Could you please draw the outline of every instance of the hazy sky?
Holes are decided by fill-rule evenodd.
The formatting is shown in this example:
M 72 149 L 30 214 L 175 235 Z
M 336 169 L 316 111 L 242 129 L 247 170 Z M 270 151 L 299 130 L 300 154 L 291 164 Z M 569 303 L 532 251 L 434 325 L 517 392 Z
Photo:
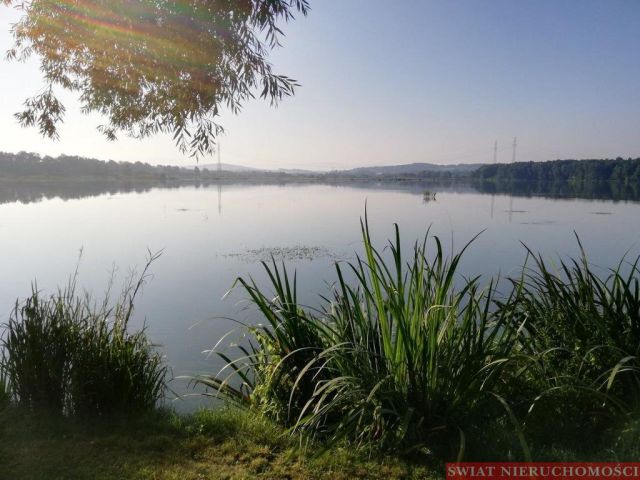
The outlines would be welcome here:
M 250 102 L 239 116 L 225 115 L 221 121 L 228 132 L 222 139 L 223 162 L 263 167 L 293 167 L 323 169 L 416 162 L 459 163 L 492 161 L 493 141 L 499 140 L 501 161 L 510 161 L 512 137 L 518 136 L 518 160 L 640 156 L 640 0 L 494 0 L 440 1 L 414 0 L 311 0 L 311 14 L 286 25 L 284 47 L 271 56 L 277 72 L 296 78 L 303 86 L 276 110 L 258 101 Z M 22 101 L 42 87 L 36 62 L 21 64 L 0 61 L 0 151 L 32 151 L 53 155 L 64 153 L 107 159 L 186 164 L 195 161 L 178 153 L 169 138 L 157 137 L 143 142 L 124 138 L 115 143 L 105 141 L 95 129 L 101 118 L 81 115 L 72 97 L 66 97 L 67 115 L 58 143 L 42 139 L 35 129 L 21 129 L 11 115 L 20 109 Z M 0 50 L 5 50 L 12 44 L 8 30 L 17 13 L 0 6 Z

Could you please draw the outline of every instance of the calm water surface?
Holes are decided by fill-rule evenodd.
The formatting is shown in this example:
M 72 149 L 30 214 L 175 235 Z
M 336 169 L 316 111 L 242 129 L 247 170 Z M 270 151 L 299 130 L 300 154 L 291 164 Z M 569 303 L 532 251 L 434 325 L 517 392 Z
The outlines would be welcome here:
M 474 193 L 439 191 L 436 201 L 424 202 L 421 191 L 310 185 L 306 186 L 247 186 L 160 188 L 138 193 L 115 193 L 70 200 L 48 199 L 33 203 L 5 203 L 0 206 L 0 248 L 3 253 L 3 281 L 0 285 L 0 323 L 5 321 L 17 297 L 25 298 L 36 278 L 40 290 L 51 291 L 66 281 L 78 262 L 78 251 L 84 250 L 79 266 L 79 285 L 101 296 L 115 267 L 117 286 L 132 269 L 143 267 L 147 250 L 164 252 L 151 268 L 153 275 L 137 304 L 137 324 L 146 321 L 151 338 L 161 345 L 175 376 L 218 372 L 219 362 L 200 353 L 215 344 L 234 324 L 220 316 L 255 322 L 255 313 L 245 308 L 244 297 L 239 290 L 222 300 L 237 276 L 253 275 L 258 282 L 265 281 L 258 260 L 273 252 L 298 272 L 300 299 L 310 305 L 317 304 L 319 295 L 329 293 L 335 259 L 349 260 L 360 248 L 359 218 L 363 215 L 366 201 L 374 237 L 381 246 L 392 233 L 392 223 L 398 223 L 407 247 L 430 228 L 451 248 L 460 248 L 477 233 L 483 232 L 468 252 L 462 266 L 462 274 L 487 276 L 515 272 L 526 256 L 521 241 L 550 259 L 578 253 L 574 231 L 579 235 L 594 265 L 612 267 L 624 253 L 640 254 L 640 204 L 586 199 L 563 200 L 485 195 Z M 195 399 L 175 403 L 180 410 L 194 407 Z M 187 391 L 185 382 L 173 381 L 173 388 L 180 393 Z

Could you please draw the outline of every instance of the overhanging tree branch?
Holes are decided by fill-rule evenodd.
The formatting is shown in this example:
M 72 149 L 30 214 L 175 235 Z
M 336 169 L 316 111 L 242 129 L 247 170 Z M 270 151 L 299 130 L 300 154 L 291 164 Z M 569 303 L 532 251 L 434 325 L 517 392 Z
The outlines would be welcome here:
M 217 120 L 223 108 L 238 114 L 245 101 L 257 95 L 275 105 L 285 97 L 293 95 L 298 84 L 294 79 L 275 73 L 267 58 L 271 50 L 279 46 L 283 34 L 278 24 L 292 20 L 297 12 L 305 16 L 309 10 L 308 0 L 38 0 L 28 1 L 0 0 L 0 3 L 18 8 L 25 14 L 11 29 L 16 43 L 6 54 L 9 59 L 23 60 L 35 53 L 39 58 L 46 89 L 25 102 L 23 111 L 15 115 L 23 126 L 37 126 L 44 137 L 57 138 L 59 125 L 63 120 L 65 109 L 53 92 L 57 87 L 78 93 L 83 113 L 97 112 L 106 117 L 107 123 L 97 129 L 112 141 L 121 132 L 138 139 L 161 133 L 171 134 L 179 150 L 197 157 L 214 151 L 216 137 L 224 130 Z

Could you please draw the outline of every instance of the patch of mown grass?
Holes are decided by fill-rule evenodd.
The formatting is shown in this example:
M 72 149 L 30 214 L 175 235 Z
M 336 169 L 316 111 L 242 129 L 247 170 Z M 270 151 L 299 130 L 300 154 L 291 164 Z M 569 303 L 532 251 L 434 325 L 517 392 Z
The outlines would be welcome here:
M 422 465 L 412 464 L 393 457 L 368 457 L 337 446 L 318 458 L 300 452 L 295 441 L 274 424 L 249 412 L 225 408 L 209 411 L 202 411 L 190 416 L 180 416 L 171 412 L 157 412 L 135 420 L 128 418 L 88 421 L 72 421 L 58 417 L 40 416 L 10 407 L 0 414 L 0 479 L 22 480 L 73 479 L 119 480 L 130 479 L 179 480 L 224 479 L 355 479 L 436 478 L 435 469 Z

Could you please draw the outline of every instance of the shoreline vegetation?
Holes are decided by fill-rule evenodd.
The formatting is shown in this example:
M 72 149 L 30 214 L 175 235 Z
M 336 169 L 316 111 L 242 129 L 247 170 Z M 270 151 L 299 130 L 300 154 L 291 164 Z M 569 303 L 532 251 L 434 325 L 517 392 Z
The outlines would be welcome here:
M 546 162 L 520 162 L 513 164 L 458 165 L 442 166 L 423 164 L 402 165 L 378 169 L 374 167 L 332 172 L 247 170 L 243 171 L 218 171 L 210 165 L 190 168 L 171 166 L 154 166 L 138 162 L 134 163 L 105 161 L 70 156 L 44 157 L 29 153 L 8 154 L 0 152 L 0 203 L 18 201 L 27 203 L 49 198 L 78 198 L 116 192 L 143 192 L 153 188 L 177 188 L 188 185 L 200 186 L 318 184 L 336 186 L 354 186 L 384 188 L 400 188 L 422 195 L 426 189 L 436 194 L 439 188 L 493 195 L 506 195 L 530 197 L 604 199 L 628 201 L 640 201 L 640 159 L 590 160 L 558 160 Z
M 260 324 L 246 325 L 238 342 L 224 336 L 213 350 L 227 365 L 220 373 L 193 378 L 210 395 L 223 397 L 226 406 L 181 417 L 162 408 L 167 367 L 143 331 L 130 332 L 126 325 L 147 270 L 135 281 L 128 282 L 117 302 L 96 302 L 76 292 L 74 283 L 48 297 L 37 291 L 17 305 L 3 333 L 0 381 L 0 458 L 10 478 L 56 478 L 63 474 L 79 478 L 224 478 L 435 478 L 441 474 L 443 462 L 457 460 L 635 460 L 640 454 L 640 259 L 624 259 L 602 276 L 591 265 L 585 252 L 578 258 L 551 263 L 530 250 L 519 276 L 485 281 L 463 278 L 458 264 L 473 241 L 457 253 L 446 255 L 439 239 L 428 234 L 405 253 L 398 229 L 384 249 L 372 244 L 366 214 L 362 225 L 363 255 L 350 263 L 337 263 L 334 296 L 316 310 L 298 304 L 296 278 L 285 266 L 262 261 L 268 285 L 244 277 L 236 280 L 262 318 Z

